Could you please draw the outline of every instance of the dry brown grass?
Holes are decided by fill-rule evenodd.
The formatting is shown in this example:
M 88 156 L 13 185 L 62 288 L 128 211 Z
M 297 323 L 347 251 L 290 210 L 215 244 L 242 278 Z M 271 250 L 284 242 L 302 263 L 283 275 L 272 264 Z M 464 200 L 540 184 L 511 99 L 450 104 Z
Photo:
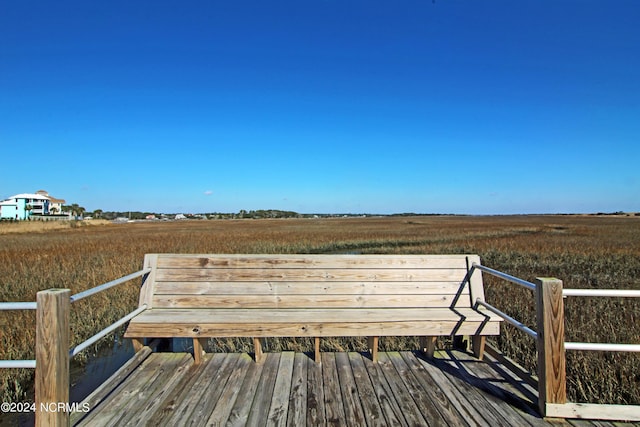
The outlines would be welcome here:
M 388 253 L 479 253 L 484 264 L 529 280 L 539 276 L 554 276 L 563 280 L 566 288 L 623 288 L 640 289 L 640 217 L 512 216 L 508 217 L 443 217 L 196 221 L 165 223 L 130 223 L 0 235 L 0 301 L 34 301 L 37 290 L 66 286 L 76 293 L 140 269 L 144 253 L 156 252 L 199 253 L 316 253 L 339 252 Z M 569 395 L 571 400 L 614 403 L 640 403 L 640 381 L 637 377 L 638 357 L 634 354 L 612 354 L 568 352 Z M 567 340 L 640 343 L 636 320 L 640 313 L 640 303 L 631 300 L 569 299 L 566 304 Z M 72 340 L 75 345 L 137 306 L 139 280 L 74 305 L 72 315 Z M 33 359 L 34 312 L 0 312 L 0 359 Z M 487 300 L 531 326 L 535 326 L 533 298 L 530 292 L 485 276 Z M 506 354 L 531 369 L 535 368 L 535 346 L 532 339 L 506 325 L 497 343 Z M 29 370 L 1 370 L 0 388 L 4 401 L 29 398 L 24 391 L 33 373 Z M 268 344 L 271 349 L 288 348 L 308 351 L 312 346 L 307 341 L 271 339 Z M 364 348 L 362 340 L 326 340 L 325 347 L 335 349 Z M 387 338 L 381 341 L 382 348 L 412 348 L 416 341 Z M 215 343 L 221 348 L 243 349 L 246 344 L 242 339 Z
M 31 221 L 22 221 L 10 222 L 6 221 L 0 222 L 0 234 L 23 233 L 36 233 L 74 228 L 93 226 L 97 225 L 102 226 L 109 224 L 110 222 L 106 220 L 73 221 L 61 220 L 53 220 L 49 221 L 41 220 L 35 220 Z

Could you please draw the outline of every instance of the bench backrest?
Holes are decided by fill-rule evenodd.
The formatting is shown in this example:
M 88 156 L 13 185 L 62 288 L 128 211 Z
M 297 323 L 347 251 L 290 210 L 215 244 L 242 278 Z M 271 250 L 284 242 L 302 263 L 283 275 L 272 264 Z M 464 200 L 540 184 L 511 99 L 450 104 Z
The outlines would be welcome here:
M 301 308 L 448 307 L 470 307 L 476 298 L 484 299 L 481 271 L 474 273 L 470 284 L 461 285 L 473 262 L 480 264 L 478 255 L 256 255 L 234 254 L 146 254 L 144 267 L 151 267 L 152 271 L 145 279 L 141 292 L 140 303 L 152 308 Z

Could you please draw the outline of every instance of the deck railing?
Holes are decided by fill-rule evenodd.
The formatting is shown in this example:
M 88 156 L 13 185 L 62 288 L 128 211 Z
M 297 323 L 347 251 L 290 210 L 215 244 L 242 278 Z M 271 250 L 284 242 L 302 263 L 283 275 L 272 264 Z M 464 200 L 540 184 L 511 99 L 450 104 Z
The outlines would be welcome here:
M 564 297 L 640 297 L 640 291 L 636 290 L 565 289 L 561 280 L 554 278 L 537 278 L 535 284 L 499 271 L 474 263 L 465 278 L 466 284 L 477 269 L 483 272 L 521 286 L 533 292 L 535 297 L 537 330 L 534 330 L 488 303 L 478 299 L 475 304 L 483 307 L 502 318 L 507 322 L 536 340 L 538 356 L 538 404 L 540 413 L 547 417 L 622 420 L 640 421 L 640 405 L 616 405 L 567 402 L 566 391 L 566 361 L 565 354 L 566 350 L 632 352 L 640 352 L 640 344 L 599 343 L 565 342 Z
M 536 340 L 538 355 L 538 373 L 539 410 L 544 417 L 584 418 L 640 421 L 640 406 L 571 403 L 566 401 L 565 350 L 639 352 L 639 344 L 581 343 L 564 341 L 564 298 L 581 296 L 598 297 L 640 297 L 640 291 L 564 289 L 561 280 L 553 278 L 538 278 L 532 283 L 499 271 L 473 263 L 463 282 L 468 283 L 475 272 L 480 271 L 533 291 L 536 302 L 536 331 L 483 300 L 478 299 L 475 304 L 501 317 L 507 322 Z M 35 402 L 36 412 L 36 426 L 56 426 L 69 425 L 69 410 L 60 410 L 58 404 L 66 404 L 68 409 L 69 395 L 69 361 L 76 355 L 127 322 L 145 309 L 143 305 L 82 343 L 70 349 L 70 305 L 82 299 L 148 274 L 152 269 L 147 268 L 71 296 L 69 289 L 53 289 L 37 292 L 37 302 L 10 302 L 0 303 L 0 310 L 36 310 L 36 360 L 0 360 L 0 368 L 36 368 Z
M 70 307 L 72 303 L 150 273 L 150 267 L 79 293 L 72 295 L 69 289 L 51 289 L 37 292 L 36 302 L 0 302 L 0 310 L 36 310 L 36 327 L 35 360 L 0 360 L 0 368 L 28 368 L 35 369 L 35 416 L 36 426 L 69 426 L 70 407 L 69 402 L 69 369 L 70 359 L 118 328 L 145 309 L 145 305 L 138 308 L 80 344 L 70 349 Z

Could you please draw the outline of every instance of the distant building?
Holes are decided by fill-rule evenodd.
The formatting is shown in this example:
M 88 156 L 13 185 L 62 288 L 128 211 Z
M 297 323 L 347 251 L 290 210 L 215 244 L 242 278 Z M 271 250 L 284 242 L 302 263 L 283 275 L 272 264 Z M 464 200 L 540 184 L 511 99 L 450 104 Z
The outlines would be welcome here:
M 66 201 L 50 197 L 46 191 L 42 190 L 35 193 L 23 193 L 12 196 L 0 203 L 0 219 L 27 220 L 29 217 L 36 216 L 40 217 L 49 215 L 62 214 L 62 205 Z
M 49 195 L 47 191 L 43 190 L 39 190 L 35 193 L 48 198 L 50 202 L 49 206 L 49 210 L 50 214 L 63 214 L 62 206 L 67 202 L 63 199 L 59 199 Z

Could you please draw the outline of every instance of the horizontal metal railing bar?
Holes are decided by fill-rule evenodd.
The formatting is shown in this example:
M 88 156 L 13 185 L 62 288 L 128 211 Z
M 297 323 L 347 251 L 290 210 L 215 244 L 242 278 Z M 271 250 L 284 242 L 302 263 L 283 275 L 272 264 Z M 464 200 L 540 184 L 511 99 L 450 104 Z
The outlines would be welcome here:
M 0 302 L 0 310 L 33 310 L 37 309 L 37 302 Z
M 623 344 L 601 343 L 594 343 L 572 342 L 564 342 L 565 350 L 602 351 L 629 352 L 640 352 L 640 344 Z
M 8 369 L 17 368 L 36 369 L 36 360 L 0 360 L 0 368 L 6 368 Z
M 146 274 L 150 272 L 150 267 L 145 269 L 141 270 L 106 283 L 82 292 L 72 295 L 70 299 L 72 303 L 105 290 Z M 7 310 L 37 310 L 37 302 L 0 302 L 0 311 Z
M 493 313 L 499 316 L 504 319 L 504 320 L 518 329 L 534 338 L 537 338 L 537 332 L 533 330 L 517 320 L 503 312 L 491 305 L 483 301 L 478 299 L 476 301 L 476 305 L 480 305 L 484 307 Z
M 72 358 L 93 344 L 101 339 L 105 336 L 124 324 L 142 312 L 147 308 L 147 304 L 143 304 L 143 305 L 106 328 L 102 330 L 93 336 L 82 343 L 76 346 L 69 351 L 70 358 Z
M 71 296 L 71 303 L 75 302 L 87 297 L 106 290 L 110 288 L 118 285 L 138 277 L 148 274 L 151 270 L 151 268 L 147 268 L 141 270 L 122 277 L 79 293 Z
M 482 265 L 476 264 L 478 263 L 473 263 L 473 267 L 478 269 L 489 274 L 503 279 L 526 288 L 532 291 L 536 291 L 536 285 L 532 283 L 500 271 L 492 269 Z
M 573 296 L 596 297 L 627 297 L 636 298 L 640 297 L 640 290 L 628 290 L 606 289 L 563 289 L 563 296 Z

